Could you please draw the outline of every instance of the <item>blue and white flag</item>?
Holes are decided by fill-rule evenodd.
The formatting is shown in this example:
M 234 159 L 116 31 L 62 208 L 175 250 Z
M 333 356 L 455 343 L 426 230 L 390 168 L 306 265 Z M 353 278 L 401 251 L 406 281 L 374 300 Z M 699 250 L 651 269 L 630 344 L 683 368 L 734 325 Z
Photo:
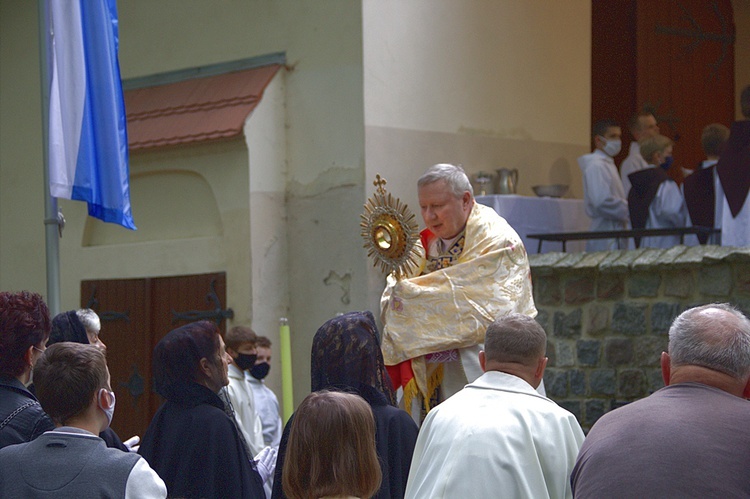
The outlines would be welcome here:
M 49 159 L 50 193 L 55 197 L 88 202 L 88 215 L 132 229 L 136 229 L 132 218 L 129 191 L 128 145 L 124 104 L 117 53 L 118 47 L 118 20 L 115 0 L 46 0 L 47 43 L 49 84 Z

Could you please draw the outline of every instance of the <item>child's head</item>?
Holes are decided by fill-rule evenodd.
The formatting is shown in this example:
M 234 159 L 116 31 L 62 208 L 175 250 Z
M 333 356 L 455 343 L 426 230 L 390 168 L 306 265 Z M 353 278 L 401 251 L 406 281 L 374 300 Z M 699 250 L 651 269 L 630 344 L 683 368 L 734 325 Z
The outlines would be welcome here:
M 373 496 L 380 487 L 381 471 L 376 451 L 374 418 L 369 404 L 357 395 L 342 392 L 322 391 L 312 393 L 305 398 L 295 413 L 290 432 L 282 478 L 284 494 L 293 499 L 312 499 L 327 496 L 353 496 L 365 498 Z
M 44 410 L 57 425 L 65 425 L 72 419 L 84 414 L 92 403 L 97 403 L 99 398 L 106 399 L 98 402 L 109 407 L 114 403 L 110 390 L 110 378 L 104 352 L 95 346 L 69 342 L 55 343 L 48 348 L 34 366 L 34 379 L 36 394 Z M 106 391 L 107 395 L 102 394 L 102 388 Z
M 667 137 L 662 135 L 656 135 L 639 141 L 640 151 L 643 158 L 648 164 L 656 165 L 658 166 L 665 162 L 666 158 L 672 156 L 673 141 Z
M 232 361 L 235 366 L 242 370 L 246 370 L 252 368 L 256 361 L 256 351 L 257 335 L 251 328 L 244 326 L 235 326 L 227 332 L 225 336 L 226 352 L 232 357 Z

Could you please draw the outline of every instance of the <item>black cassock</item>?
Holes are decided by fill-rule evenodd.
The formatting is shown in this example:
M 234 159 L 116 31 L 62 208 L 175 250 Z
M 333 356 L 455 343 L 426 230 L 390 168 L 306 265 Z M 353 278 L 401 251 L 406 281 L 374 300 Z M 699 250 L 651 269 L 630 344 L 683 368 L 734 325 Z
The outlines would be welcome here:
M 186 382 L 170 388 L 165 404 L 158 410 L 144 436 L 139 452 L 166 483 L 169 497 L 202 498 L 265 498 L 262 481 L 241 441 L 237 429 L 225 412 L 222 400 L 209 389 L 196 383 Z

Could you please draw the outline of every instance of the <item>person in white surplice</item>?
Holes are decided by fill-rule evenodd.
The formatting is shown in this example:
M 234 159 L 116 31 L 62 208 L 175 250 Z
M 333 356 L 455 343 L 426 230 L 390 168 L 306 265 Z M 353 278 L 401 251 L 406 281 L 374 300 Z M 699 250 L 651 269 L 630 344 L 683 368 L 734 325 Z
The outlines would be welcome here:
M 629 228 L 629 216 L 627 203 L 622 184 L 613 159 L 621 150 L 621 128 L 612 120 L 601 120 L 594 124 L 592 133 L 595 150 L 578 158 L 578 162 L 583 174 L 584 199 L 586 212 L 592 219 L 590 231 L 602 231 L 625 230 Z M 626 239 L 593 239 L 586 242 L 586 251 L 606 251 L 618 249 L 627 249 L 628 244 Z
M 418 435 L 406 489 L 406 498 L 472 498 L 476 497 L 561 498 L 572 497 L 569 477 L 585 436 L 575 416 L 535 390 L 542 380 L 547 361 L 545 355 L 546 335 L 543 329 L 534 319 L 524 315 L 512 313 L 495 320 L 487 329 L 483 351 L 479 352 L 479 362 L 485 374 L 459 392 L 433 409 L 427 416 Z
M 632 186 L 628 198 L 631 222 L 634 229 L 661 229 L 684 228 L 687 220 L 687 212 L 680 187 L 666 174 L 672 163 L 673 141 L 666 136 L 657 135 L 640 141 L 641 153 L 648 163 L 648 168 L 630 174 L 629 178 Z M 640 241 L 640 247 L 667 248 L 680 244 L 680 237 L 676 235 L 643 237 Z
M 627 200 L 631 186 L 629 175 L 637 171 L 643 170 L 648 167 L 648 163 L 642 156 L 640 149 L 639 142 L 647 138 L 652 137 L 660 133 L 656 118 L 649 112 L 640 112 L 631 118 L 628 125 L 630 131 L 635 140 L 630 143 L 628 154 L 620 166 L 620 174 L 625 197 Z

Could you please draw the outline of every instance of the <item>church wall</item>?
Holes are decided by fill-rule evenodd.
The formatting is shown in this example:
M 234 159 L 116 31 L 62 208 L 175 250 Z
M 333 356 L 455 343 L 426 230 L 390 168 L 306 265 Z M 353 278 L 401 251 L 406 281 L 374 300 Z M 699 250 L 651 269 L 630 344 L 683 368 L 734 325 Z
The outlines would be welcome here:
M 0 290 L 30 289 L 45 294 L 46 284 L 44 246 L 44 211 L 43 160 L 41 148 L 41 106 L 40 101 L 36 3 L 0 0 Z
M 289 281 L 287 277 L 288 250 L 286 229 L 287 217 L 285 186 L 287 172 L 286 159 L 285 98 L 285 71 L 278 72 L 265 91 L 263 98 L 246 122 L 245 133 L 249 162 L 249 211 L 250 247 L 237 248 L 237 264 L 250 269 L 250 279 L 251 295 L 241 299 L 248 302 L 245 316 L 235 315 L 234 324 L 250 324 L 259 335 L 267 336 L 271 341 L 275 350 L 272 361 L 277 368 L 271 370 L 266 380 L 267 385 L 281 393 L 281 384 L 279 364 L 279 318 L 289 314 Z
M 236 250 L 253 256 L 244 263 L 254 271 L 247 275 L 252 287 L 246 295 L 228 295 L 230 307 L 240 306 L 246 312 L 236 320 L 251 318 L 251 326 L 275 340 L 281 308 L 289 318 L 292 333 L 296 401 L 309 393 L 309 345 L 316 328 L 342 308 L 338 289 L 323 282 L 332 270 L 344 275 L 365 267 L 355 232 L 343 230 L 342 220 L 354 219 L 364 201 L 362 185 L 364 157 L 362 102 L 361 4 L 345 0 L 262 2 L 205 2 L 201 0 L 150 2 L 142 1 L 121 3 L 121 25 L 138 31 L 121 44 L 121 61 L 124 73 L 132 77 L 285 51 L 287 64 L 284 86 L 285 163 L 284 168 L 286 219 L 280 210 L 281 194 L 277 189 L 278 168 L 262 168 L 263 154 L 249 150 L 250 184 L 250 247 Z M 276 221 L 266 227 L 261 219 L 275 215 L 286 222 L 284 235 Z M 278 374 L 279 344 L 275 341 L 271 383 Z M 362 308 L 363 299 L 354 297 L 347 307 Z M 286 261 L 283 247 L 271 243 L 282 240 L 285 234 L 288 251 Z M 284 289 L 288 289 L 288 303 L 271 303 L 283 299 Z M 248 146 L 254 141 L 253 131 L 248 129 Z M 255 121 L 251 116 L 248 125 L 251 129 Z

